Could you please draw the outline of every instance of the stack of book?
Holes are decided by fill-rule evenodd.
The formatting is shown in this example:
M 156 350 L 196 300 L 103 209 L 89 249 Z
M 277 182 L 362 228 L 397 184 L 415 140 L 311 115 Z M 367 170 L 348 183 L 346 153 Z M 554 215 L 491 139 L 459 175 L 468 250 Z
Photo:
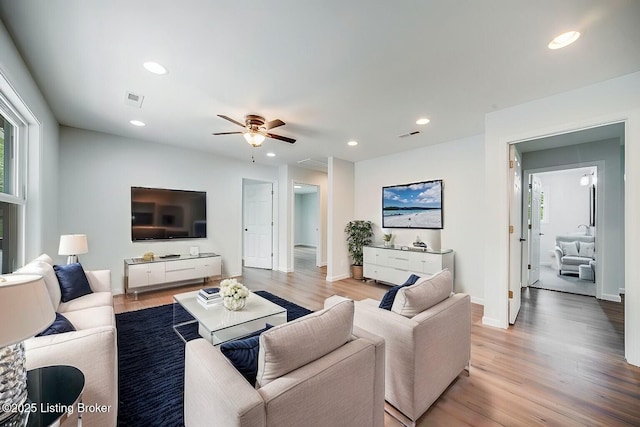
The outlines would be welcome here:
M 197 301 L 206 308 L 217 304 L 222 302 L 222 298 L 219 293 L 219 288 L 204 288 L 199 291 L 197 297 Z

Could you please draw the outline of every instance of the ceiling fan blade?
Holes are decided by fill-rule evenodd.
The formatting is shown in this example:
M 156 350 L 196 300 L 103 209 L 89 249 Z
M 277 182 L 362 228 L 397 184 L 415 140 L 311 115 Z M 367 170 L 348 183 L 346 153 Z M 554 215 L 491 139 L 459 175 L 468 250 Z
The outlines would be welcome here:
M 224 132 L 216 133 L 212 133 L 212 135 L 227 135 L 236 134 L 240 134 L 244 133 L 239 131 L 237 132 Z
M 243 123 L 241 123 L 229 117 L 224 115 L 219 115 L 218 113 L 218 117 L 219 117 L 226 120 L 238 125 L 242 127 L 245 127 L 245 124 Z
M 275 139 L 287 142 L 292 144 L 296 142 L 296 140 L 291 138 L 286 137 L 279 135 L 267 133 L 264 133 L 265 136 L 269 138 Z
M 279 119 L 275 119 L 264 124 L 266 130 L 272 129 L 277 127 L 285 125 L 285 124 L 286 123 Z

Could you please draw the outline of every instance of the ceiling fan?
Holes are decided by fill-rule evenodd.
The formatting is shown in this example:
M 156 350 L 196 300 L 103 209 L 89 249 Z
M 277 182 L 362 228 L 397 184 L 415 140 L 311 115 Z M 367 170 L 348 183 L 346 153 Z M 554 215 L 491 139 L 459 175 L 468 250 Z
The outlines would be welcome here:
M 270 133 L 266 131 L 286 124 L 281 119 L 276 119 L 268 122 L 261 116 L 250 114 L 245 117 L 245 122 L 244 124 L 224 115 L 217 115 L 221 118 L 245 128 L 244 131 L 212 133 L 215 135 L 219 135 L 242 134 L 248 143 L 254 147 L 260 147 L 266 138 L 271 138 L 287 142 L 292 144 L 297 141 L 294 139 Z

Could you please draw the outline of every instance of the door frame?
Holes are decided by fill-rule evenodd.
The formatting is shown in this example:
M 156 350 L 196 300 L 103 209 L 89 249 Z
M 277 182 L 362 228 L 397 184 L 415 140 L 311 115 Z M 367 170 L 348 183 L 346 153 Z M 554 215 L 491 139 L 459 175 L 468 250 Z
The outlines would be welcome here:
M 316 267 L 322 267 L 322 250 L 324 243 L 322 240 L 322 214 L 321 191 L 321 186 L 317 184 L 312 184 L 294 180 L 291 187 L 292 210 L 291 215 L 292 230 L 291 247 L 289 248 L 290 254 L 294 254 L 295 240 L 295 221 L 296 217 L 295 200 L 295 185 L 299 185 L 312 186 L 316 188 L 317 206 L 316 219 L 317 219 L 316 242 L 317 242 L 316 249 Z M 295 271 L 295 257 L 292 256 L 292 271 Z
M 593 161 L 574 163 L 542 168 L 523 170 L 523 176 L 524 180 L 528 180 L 530 175 L 547 172 L 575 169 L 585 167 L 596 167 L 598 180 L 597 190 L 596 205 L 595 243 L 596 253 L 603 254 L 603 242 L 606 237 L 603 232 L 606 214 L 604 209 L 605 191 L 605 181 L 606 183 L 604 161 Z M 602 299 L 603 273 L 603 267 L 596 268 L 595 274 L 596 294 L 596 299 Z M 527 213 L 523 211 L 523 221 L 528 220 L 525 216 Z M 599 263 L 604 262 L 601 259 Z

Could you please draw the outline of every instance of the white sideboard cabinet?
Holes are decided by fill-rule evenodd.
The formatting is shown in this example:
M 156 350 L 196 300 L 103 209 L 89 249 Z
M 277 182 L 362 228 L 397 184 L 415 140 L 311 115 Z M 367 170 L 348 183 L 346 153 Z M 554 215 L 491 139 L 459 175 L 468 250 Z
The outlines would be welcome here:
M 196 256 L 183 255 L 170 258 L 161 258 L 157 257 L 147 262 L 141 258 L 124 259 L 125 279 L 125 292 L 137 294 L 143 291 L 171 285 L 177 285 L 200 280 L 204 282 L 209 277 L 221 276 L 221 257 L 213 253 L 203 253 Z
M 396 285 L 403 284 L 412 273 L 422 277 L 434 274 L 447 267 L 454 274 L 454 250 L 448 249 L 439 251 L 410 249 L 404 250 L 398 247 L 390 248 L 382 246 L 365 246 L 363 250 L 363 274 L 365 278 L 371 279 Z

